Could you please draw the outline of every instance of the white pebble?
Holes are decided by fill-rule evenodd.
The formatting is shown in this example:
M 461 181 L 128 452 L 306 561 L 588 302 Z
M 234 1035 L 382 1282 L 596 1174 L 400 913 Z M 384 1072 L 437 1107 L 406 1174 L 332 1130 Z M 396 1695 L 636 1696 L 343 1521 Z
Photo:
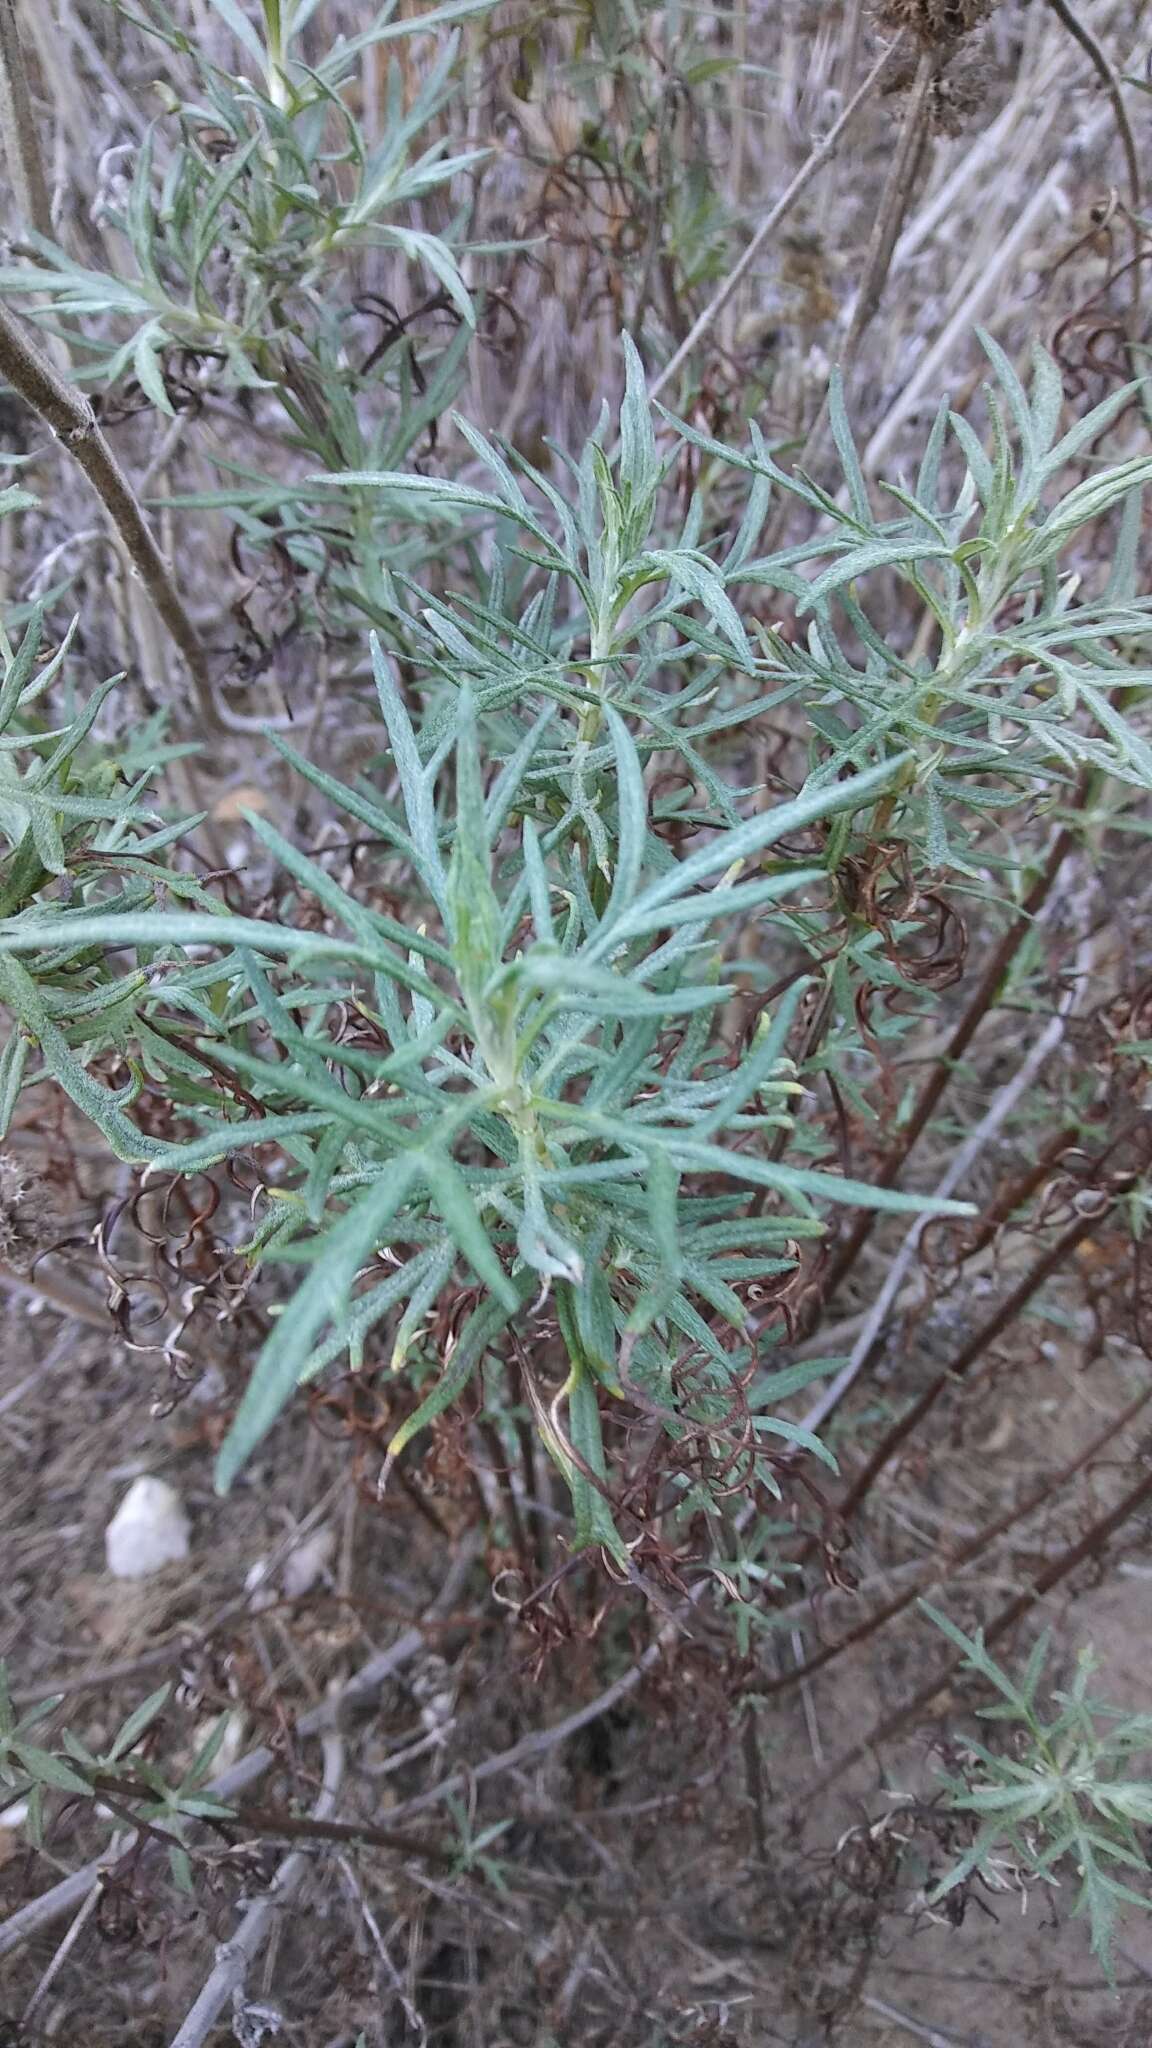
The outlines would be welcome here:
M 323 1525 L 302 1540 L 275 1569 L 266 1558 L 260 1558 L 250 1567 L 245 1580 L 246 1591 L 250 1594 L 253 1611 L 259 1611 L 273 1604 L 277 1596 L 272 1587 L 278 1585 L 284 1597 L 297 1600 L 310 1592 L 324 1574 L 336 1548 L 336 1533 L 330 1525 Z
M 336 1534 L 331 1526 L 323 1525 L 306 1537 L 285 1559 L 281 1574 L 285 1595 L 290 1599 L 299 1598 L 311 1591 L 317 1582 L 323 1575 L 336 1547 Z
M 149 1476 L 138 1478 L 129 1489 L 104 1533 L 108 1571 L 120 1579 L 134 1579 L 148 1576 L 168 1564 L 186 1558 L 189 1550 L 189 1522 L 178 1492 L 165 1481 Z

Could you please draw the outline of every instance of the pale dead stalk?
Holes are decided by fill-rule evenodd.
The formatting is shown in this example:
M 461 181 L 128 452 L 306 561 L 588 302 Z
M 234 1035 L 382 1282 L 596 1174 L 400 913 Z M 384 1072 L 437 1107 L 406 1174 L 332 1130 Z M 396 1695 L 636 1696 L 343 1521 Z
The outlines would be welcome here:
M 961 209 L 977 210 L 991 174 L 1013 189 L 1022 184 L 1037 146 L 1059 117 L 1059 98 L 1054 89 L 1066 62 L 1063 48 L 1048 54 L 1041 68 L 1023 75 L 1015 94 L 992 123 L 982 131 L 961 160 L 928 197 L 900 235 L 893 257 L 892 274 L 904 268 L 916 257 L 939 228 L 948 227 L 955 234 Z
M 863 339 L 880 306 L 900 231 L 905 219 L 927 135 L 929 97 L 938 62 L 935 52 L 925 50 L 920 57 L 905 111 L 896 152 L 886 180 L 863 265 L 862 275 L 849 325 L 839 356 L 839 366 L 845 385 L 849 384 Z M 828 399 L 826 394 L 810 427 L 795 467 L 807 474 L 819 452 L 828 416 Z M 788 513 L 787 499 L 781 500 L 765 534 L 765 547 L 769 552 L 776 546 Z
M 840 358 L 841 370 L 846 383 L 850 377 L 864 336 L 880 306 L 900 231 L 906 218 L 928 131 L 929 99 L 939 60 L 932 51 L 922 52 L 907 101 L 897 147 L 883 191 L 865 258 L 861 281 Z
M 775 233 L 819 172 L 832 160 L 844 138 L 878 88 L 904 41 L 901 36 L 885 49 L 822 143 L 813 151 L 754 234 L 744 251 L 667 363 L 648 384 L 648 396 L 653 399 L 663 391 L 714 324 L 770 237 Z
M 99 1330 L 109 1340 L 114 1334 L 114 1327 L 109 1313 L 97 1297 L 86 1288 L 62 1279 L 18 1273 L 5 1263 L 0 1261 L 0 1283 L 36 1299 L 40 1299 L 61 1313 Z
M 871 1996 L 865 1995 L 860 2002 L 865 2008 L 895 2025 L 914 2038 L 926 2044 L 928 2048 L 963 2048 L 963 2044 L 954 2036 L 944 2034 L 934 2026 L 926 2025 L 910 2016 Z
M 202 2048 L 224 2006 L 242 1997 L 245 1980 L 277 1922 L 298 1891 L 313 1860 L 311 1852 L 295 1849 L 282 1861 L 268 1890 L 251 1903 L 233 1937 L 217 1951 L 216 1963 L 171 2044 L 171 2048 Z M 338 1733 L 331 1729 L 323 1738 L 323 1782 L 310 1817 L 322 1821 L 332 1816 L 344 1772 L 344 1744 Z
M 979 251 L 970 258 L 956 284 L 957 307 L 933 344 L 918 358 L 916 370 L 870 438 L 861 458 L 866 473 L 874 474 L 887 457 L 899 431 L 930 391 L 934 392 L 957 348 L 967 341 L 988 303 L 1003 291 L 1003 279 L 1036 232 L 1045 216 L 1060 205 L 1066 171 L 1062 164 L 1055 165 L 1035 190 L 1012 226 L 990 252 Z M 1085 130 L 1082 147 L 1088 157 L 1106 128 L 1108 114 L 1099 112 Z
M 102 1894 L 102 1884 L 97 1880 L 92 1886 L 42 1974 L 23 2013 L 23 2026 L 28 2026 L 98 1905 Z M 114 1845 L 113 1853 L 121 1853 L 128 1847 L 128 1839 L 126 1835 Z
M 1030 1088 L 1044 1064 L 1062 1041 L 1069 1016 L 1082 989 L 1091 958 L 1091 942 L 1085 942 L 1079 950 L 1074 976 L 1058 1010 L 1035 1041 L 1016 1073 L 998 1092 L 984 1117 L 954 1156 L 933 1194 L 932 1200 L 947 1200 L 963 1183 L 973 1165 L 991 1143 Z M 816 1432 L 837 1407 L 867 1363 L 919 1251 L 921 1237 L 931 1218 L 921 1215 L 912 1225 L 888 1270 L 885 1281 L 867 1317 L 844 1368 L 825 1387 L 802 1420 L 804 1429 Z
M 958 346 L 967 341 L 990 299 L 997 297 L 1004 276 L 1035 233 L 1039 222 L 1057 201 L 1063 173 L 1057 168 L 1037 187 L 1010 230 L 999 243 L 991 259 L 972 259 L 964 275 L 964 295 L 954 314 L 935 341 L 918 360 L 916 370 L 871 437 L 861 458 L 866 473 L 874 474 L 889 452 L 898 432 L 945 371 Z
M 337 1856 L 336 1865 L 354 1910 L 362 1919 L 376 1953 L 381 1969 L 402 2009 L 408 2026 L 421 2044 L 427 2041 L 427 2031 L 419 2012 L 406 1991 L 403 1980 L 390 1954 L 377 1918 L 368 1901 L 359 1878 L 346 1857 Z

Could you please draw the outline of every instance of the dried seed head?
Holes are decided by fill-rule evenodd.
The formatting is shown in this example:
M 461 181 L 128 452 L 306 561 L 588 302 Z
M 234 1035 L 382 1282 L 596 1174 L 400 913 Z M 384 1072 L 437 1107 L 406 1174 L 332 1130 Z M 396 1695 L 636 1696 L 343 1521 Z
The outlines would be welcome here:
M 993 10 L 997 0 L 879 0 L 876 17 L 882 25 L 894 30 L 910 30 L 926 48 L 938 48 L 943 55 L 986 20 Z
M 955 136 L 961 133 L 969 120 L 986 101 L 991 67 L 978 48 L 973 52 L 963 51 L 933 82 L 931 97 L 931 117 L 934 130 L 948 136 Z

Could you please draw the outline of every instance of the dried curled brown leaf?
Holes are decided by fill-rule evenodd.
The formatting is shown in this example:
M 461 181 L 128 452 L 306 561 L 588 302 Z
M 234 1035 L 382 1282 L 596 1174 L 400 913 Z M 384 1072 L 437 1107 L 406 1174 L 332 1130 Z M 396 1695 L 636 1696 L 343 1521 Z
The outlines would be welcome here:
M 36 1259 L 53 1245 L 60 1235 L 61 1223 L 55 1194 L 45 1181 L 31 1173 L 10 1153 L 0 1153 L 0 1259 L 21 1274 L 29 1272 Z

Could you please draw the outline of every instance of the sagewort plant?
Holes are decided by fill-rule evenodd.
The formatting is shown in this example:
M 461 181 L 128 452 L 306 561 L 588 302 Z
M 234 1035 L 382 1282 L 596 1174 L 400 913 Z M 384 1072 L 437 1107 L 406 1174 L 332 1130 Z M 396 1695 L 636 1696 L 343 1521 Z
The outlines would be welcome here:
M 402 544 L 385 501 L 351 519 L 331 500 L 319 508 L 297 481 L 312 466 L 396 465 L 411 460 L 458 388 L 476 313 L 459 264 L 468 246 L 460 187 L 490 151 L 451 151 L 441 115 L 459 91 L 459 20 L 487 12 L 488 0 L 452 0 L 411 21 L 386 6 L 360 35 L 339 38 L 311 65 L 300 48 L 315 7 L 269 0 L 256 23 L 224 0 L 217 8 L 244 61 L 235 72 L 207 60 L 161 0 L 149 0 L 135 27 L 164 47 L 179 76 L 192 75 L 187 98 L 168 83 L 155 88 L 156 110 L 127 175 L 102 180 L 94 209 L 119 259 L 114 270 L 85 266 L 65 247 L 30 225 L 0 267 L 0 294 L 67 351 L 80 389 L 122 393 L 181 427 L 195 416 L 213 487 L 171 496 L 173 510 L 230 518 L 236 550 L 250 563 L 278 556 L 291 567 L 299 631 L 311 653 L 387 615 L 394 570 L 429 556 L 417 530 Z M 384 60 L 383 140 L 370 146 L 352 110 L 349 84 L 370 50 Z M 275 404 L 274 460 L 265 468 L 266 443 L 234 432 L 214 440 L 202 409 L 214 402 L 245 421 L 263 398 Z M 408 93 L 413 70 L 397 54 L 408 38 L 439 37 L 435 58 Z M 413 211 L 443 198 L 444 233 L 412 225 Z M 401 320 L 380 282 L 407 298 L 414 278 L 416 311 Z M 269 664 L 256 633 L 250 663 L 262 674 Z M 408 329 L 420 322 L 419 361 Z
M 839 498 L 781 469 L 758 435 L 738 454 L 665 417 L 662 455 L 636 352 L 625 341 L 626 397 L 558 482 L 459 423 L 491 488 L 396 472 L 325 473 L 309 487 L 335 497 L 408 496 L 466 533 L 488 525 L 496 541 L 483 585 L 436 595 L 410 584 L 391 637 L 425 673 L 414 709 L 380 640 L 371 649 L 395 790 L 338 782 L 276 739 L 280 752 L 381 847 L 380 880 L 355 893 L 255 814 L 249 828 L 314 915 L 307 929 L 233 913 L 186 882 L 126 881 L 118 898 L 74 869 L 67 903 L 50 877 L 0 925 L 6 998 L 19 1023 L 12 1043 L 40 1055 L 24 1086 L 52 1074 L 124 1157 L 188 1176 L 241 1153 L 265 1162 L 250 1258 L 305 1275 L 282 1302 L 219 1460 L 226 1487 L 299 1385 L 385 1333 L 393 1370 L 412 1373 L 423 1397 L 392 1443 L 393 1457 L 512 1342 L 521 1347 L 543 1441 L 571 1487 L 579 1542 L 627 1555 L 604 1424 L 619 1403 L 644 1402 L 670 1432 L 702 1425 L 753 1360 L 749 1291 L 795 1268 L 825 1231 L 828 1204 L 923 1211 L 925 1197 L 858 1183 L 811 1161 L 801 1072 L 789 1051 L 798 1003 L 816 986 L 825 1028 L 805 1057 L 851 1070 L 855 992 L 877 970 L 879 885 L 897 864 L 906 890 L 979 879 L 987 817 L 1064 799 L 1093 776 L 1149 787 L 1149 750 L 1125 711 L 1151 678 L 1132 659 L 1147 612 L 1131 588 L 1143 458 L 1059 489 L 1065 463 L 1100 436 L 1129 394 L 1122 392 L 1057 440 L 1061 386 L 1041 353 L 1027 395 L 992 342 L 991 456 L 965 421 L 940 412 L 914 488 L 892 487 L 896 517 L 875 515 L 835 387 L 831 412 L 845 479 Z M 133 1127 L 130 1088 L 114 1096 L 86 1071 L 83 1023 L 61 1035 L 46 995 L 63 959 L 135 959 L 117 1021 L 150 1076 L 166 1076 L 196 1136 L 164 1144 Z M 664 477 L 686 444 L 747 480 L 740 528 L 721 542 L 706 534 L 701 490 L 677 533 L 660 530 Z M 782 705 L 808 729 L 804 786 L 781 802 L 731 776 L 740 737 Z M 771 1441 L 817 1444 L 771 1408 L 798 1378 L 762 1372 L 751 1382 L 756 1452 L 745 1476 L 772 1484 Z M 1082 595 L 1060 561 L 1079 531 L 1117 508 L 1116 565 L 1106 590 Z M 930 622 L 919 656 L 883 636 L 869 601 L 897 577 Z M 795 494 L 817 522 L 809 539 L 764 559 L 754 549 L 772 491 Z M 1034 852 L 1002 831 L 996 884 L 1009 906 L 1032 872 Z M 748 612 L 761 592 L 794 605 L 807 629 L 790 637 Z M 464 1290 L 468 1306 L 439 1357 L 426 1340 L 436 1306 Z M 558 1331 L 563 1378 L 533 1356 L 533 1331 Z M 756 993 L 784 964 L 792 969 L 774 1002 Z M 220 1071 L 241 1085 L 222 1116 Z
M 1147 1909 L 1149 1902 L 1129 1878 L 1146 1874 L 1148 1865 L 1143 1833 L 1152 1818 L 1148 1760 L 1152 1747 L 1152 1716 L 1127 1714 L 1093 1697 L 1089 1689 L 1096 1665 L 1091 1649 L 1081 1652 L 1070 1687 L 1051 1692 L 1051 1710 L 1046 1713 L 1040 1689 L 1051 1646 L 1047 1631 L 1038 1640 L 1018 1679 L 995 1662 L 980 1632 L 967 1637 L 954 1623 L 924 1602 L 925 1613 L 963 1654 L 965 1669 L 984 1680 L 997 1702 L 980 1710 L 980 1718 L 1009 1728 L 1012 1748 L 996 1750 L 970 1737 L 964 1745 L 963 1768 L 945 1781 L 955 1807 L 976 1817 L 976 1833 L 967 1851 L 930 1892 L 929 1904 L 944 1900 L 974 1872 L 992 1875 L 1001 1890 L 1060 1884 L 1060 1871 L 1070 1864 L 1077 1881 L 1073 1909 L 1088 1919 L 1093 1949 L 1113 1982 L 1116 1915 L 1126 1906 Z
M 235 70 L 203 56 L 163 0 L 143 0 L 131 23 L 173 58 L 129 174 L 102 167 L 91 238 L 56 241 L 44 183 L 0 269 L 0 289 L 53 350 L 46 390 L 123 400 L 195 444 L 201 487 L 165 495 L 168 517 L 227 521 L 236 560 L 285 563 L 293 630 L 229 675 L 200 648 L 215 723 L 260 734 L 250 698 L 292 646 L 299 702 L 313 656 L 336 694 L 371 676 L 381 720 L 378 756 L 344 780 L 278 731 L 261 736 L 356 843 L 344 863 L 248 814 L 267 894 L 192 867 L 161 779 L 188 732 L 157 718 L 127 742 L 109 739 L 120 677 L 81 686 L 75 629 L 54 624 L 69 578 L 9 614 L 0 641 L 0 997 L 12 1024 L 0 1060 L 0 1143 L 18 1110 L 58 1089 L 142 1177 L 236 1173 L 252 1203 L 227 1224 L 265 1280 L 267 1334 L 218 1462 L 227 1488 L 304 1383 L 363 1367 L 399 1393 L 384 1474 L 465 1403 L 510 1463 L 533 1431 L 572 1495 L 570 1541 L 651 1592 L 633 1563 L 655 1522 L 680 1523 L 730 1603 L 738 1648 L 780 1616 L 748 1595 L 796 1564 L 762 1509 L 782 1476 L 835 1458 L 790 1403 L 831 1361 L 774 1359 L 773 1342 L 817 1322 L 879 1218 L 963 1208 L 899 1188 L 913 1144 L 935 1121 L 948 1059 L 892 1110 L 882 1161 L 864 1181 L 845 1170 L 828 1130 L 876 1123 L 874 1076 L 936 1018 L 959 1043 L 943 994 L 963 969 L 964 906 L 992 945 L 982 982 L 989 1005 L 1010 976 L 1026 1001 L 1030 929 L 1084 849 L 1102 858 L 1108 827 L 1145 828 L 1148 603 L 1136 586 L 1142 498 L 1152 459 L 1108 460 L 1108 433 L 1146 392 L 1129 385 L 1071 426 L 1056 365 L 1036 350 L 1027 390 L 994 341 L 979 423 L 940 407 L 915 474 L 868 484 L 835 379 L 826 406 L 840 475 L 807 476 L 754 429 L 737 448 L 650 404 L 638 350 L 622 337 L 623 400 L 578 450 L 522 435 L 535 460 L 453 418 L 499 264 L 531 260 L 549 205 L 509 209 L 527 241 L 491 241 L 478 195 L 499 151 L 452 143 L 448 109 L 506 35 L 486 0 L 452 0 L 408 21 L 387 5 L 361 33 L 322 48 L 316 0 L 210 1 L 234 40 Z M 971 1636 L 929 1609 L 969 1672 L 997 1692 L 1007 1745 L 964 1744 L 950 1791 L 977 1831 L 929 1902 L 969 1880 L 1046 1885 L 1070 1867 L 1106 1969 L 1114 1917 L 1146 1868 L 1148 1725 L 1095 1704 L 1086 1667 L 1050 1713 L 1041 1705 L 1042 1645 L 1017 1681 Z M 608 170 L 618 231 L 642 220 L 644 256 L 613 317 L 677 346 L 659 388 L 684 359 L 680 299 L 724 268 L 724 212 L 712 184 L 699 98 L 728 66 L 671 30 L 657 74 L 648 27 L 668 10 L 594 8 L 563 61 L 583 158 Z M 0 1672 L 0 1778 L 40 1838 L 46 1797 L 100 1801 L 133 1827 L 163 1826 L 175 1879 L 187 1885 L 190 1826 L 224 1814 L 208 1776 L 224 1722 L 177 1774 L 149 1754 L 169 1692 L 152 1694 L 100 1750 L 11 1710 Z M 941 49 L 961 41 L 941 9 L 906 4 L 885 15 Z M 514 96 L 555 59 L 536 30 L 515 39 Z M 912 1423 L 900 1418 L 838 1506 L 853 1511 Z M 376 123 L 356 115 L 356 66 L 370 47 L 380 56 Z M 461 1868 L 498 1872 L 471 1823 L 460 1808 Z M 34 502 L 18 484 L 0 494 L 0 517 L 20 517 Z M 1142 1229 L 1147 1188 L 1134 1172 L 1123 1196 Z M 441 37 L 433 62 L 409 62 L 408 38 Z

